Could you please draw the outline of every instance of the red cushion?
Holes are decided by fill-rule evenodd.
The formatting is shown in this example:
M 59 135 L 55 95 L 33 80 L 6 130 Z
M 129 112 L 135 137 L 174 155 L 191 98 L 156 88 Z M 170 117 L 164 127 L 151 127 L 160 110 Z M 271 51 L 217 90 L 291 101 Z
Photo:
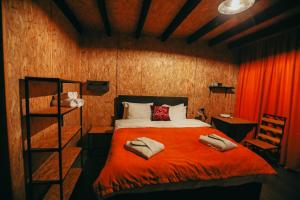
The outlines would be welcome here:
M 151 106 L 152 115 L 151 118 L 152 121 L 170 121 L 169 112 L 169 107 L 161 106 Z

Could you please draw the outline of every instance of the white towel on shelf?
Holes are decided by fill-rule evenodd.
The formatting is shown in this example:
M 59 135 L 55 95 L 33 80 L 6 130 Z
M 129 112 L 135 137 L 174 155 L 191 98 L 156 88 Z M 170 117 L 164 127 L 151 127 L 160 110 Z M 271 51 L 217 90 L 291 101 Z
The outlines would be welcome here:
M 234 143 L 230 141 L 225 138 L 222 137 L 215 134 L 210 134 L 208 135 L 201 135 L 199 138 L 199 140 L 203 143 L 213 147 L 221 151 L 226 151 L 237 147 L 238 146 Z
M 76 100 L 77 106 L 78 107 L 82 107 L 84 104 L 84 100 L 82 99 L 77 98 L 79 99 L 74 99 L 75 102 Z
M 164 150 L 165 146 L 161 143 L 159 142 L 146 137 L 139 137 L 134 140 L 130 141 L 127 141 L 125 145 L 125 149 L 134 153 L 146 159 L 148 159 L 155 155 L 163 150 Z
M 64 92 L 66 93 L 61 93 L 61 101 L 66 100 L 70 100 L 79 98 L 78 97 L 78 92 Z M 58 95 L 55 95 L 54 98 L 54 100 L 58 100 Z
M 66 100 L 61 100 L 61 107 L 69 107 L 73 108 L 78 107 L 82 107 L 84 104 L 84 100 L 82 99 L 64 99 Z M 52 106 L 57 106 L 58 102 L 57 100 L 53 99 L 52 100 L 50 104 Z

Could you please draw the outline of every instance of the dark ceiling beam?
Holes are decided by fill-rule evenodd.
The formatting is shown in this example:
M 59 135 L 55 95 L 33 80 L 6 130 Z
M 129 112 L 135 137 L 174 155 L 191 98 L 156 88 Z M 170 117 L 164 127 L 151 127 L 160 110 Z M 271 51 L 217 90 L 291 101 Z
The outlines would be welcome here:
M 70 22 L 78 32 L 80 35 L 82 32 L 82 28 L 81 24 L 80 24 L 72 10 L 71 10 L 67 4 L 64 0 L 53 0 L 53 1 L 55 4 L 62 12 L 65 16 Z
M 187 0 L 183 7 L 181 9 L 169 25 L 165 30 L 161 36 L 161 41 L 164 41 L 168 39 L 168 38 L 176 29 L 183 21 L 192 11 L 201 1 L 202 0 Z
M 97 3 L 100 14 L 101 15 L 105 30 L 105 31 L 107 35 L 107 36 L 111 36 L 111 26 L 108 18 L 106 6 L 105 0 L 97 0 Z
M 151 4 L 151 0 L 143 0 L 142 8 L 140 14 L 139 20 L 137 26 L 135 34 L 135 37 L 138 39 L 140 37 L 144 24 L 146 20 L 147 15 Z
M 293 28 L 300 27 L 300 14 L 293 16 L 281 21 L 266 28 L 256 32 L 252 33 L 234 41 L 229 43 L 228 46 L 230 49 L 246 45 L 247 44 L 267 37 L 273 35 L 289 30 Z
M 246 30 L 261 23 L 281 14 L 286 11 L 300 5 L 300 1 L 290 0 L 282 0 L 270 7 L 260 12 L 254 16 L 239 24 L 231 29 L 228 30 L 218 35 L 209 41 L 209 46 L 212 46 L 220 43 L 221 42 Z
M 205 35 L 207 33 L 224 23 L 232 17 L 229 15 L 219 15 L 210 21 L 206 24 L 201 27 L 196 31 L 192 34 L 186 39 L 187 43 L 191 43 L 197 40 L 201 37 Z

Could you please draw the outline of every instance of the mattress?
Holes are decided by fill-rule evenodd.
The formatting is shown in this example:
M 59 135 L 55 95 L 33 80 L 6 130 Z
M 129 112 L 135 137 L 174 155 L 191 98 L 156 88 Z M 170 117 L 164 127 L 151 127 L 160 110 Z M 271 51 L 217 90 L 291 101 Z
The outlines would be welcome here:
M 266 176 L 275 174 L 275 172 L 269 164 L 260 157 L 241 145 L 234 149 L 224 152 L 219 151 L 199 142 L 198 137 L 203 134 L 209 134 L 214 133 L 233 141 L 221 132 L 204 124 L 192 125 L 189 128 L 187 124 L 179 127 L 170 127 L 160 124 L 159 127 L 144 127 L 140 124 L 135 124 L 138 128 L 129 123 L 125 127 L 124 121 L 120 121 L 112 139 L 112 143 L 106 163 L 95 182 L 94 183 L 94 189 L 99 199 L 122 193 L 143 192 L 166 190 L 187 189 L 211 186 L 224 186 L 237 185 L 252 182 L 262 182 Z M 142 158 L 124 149 L 125 142 L 142 136 L 157 140 L 165 145 L 165 150 L 148 160 Z

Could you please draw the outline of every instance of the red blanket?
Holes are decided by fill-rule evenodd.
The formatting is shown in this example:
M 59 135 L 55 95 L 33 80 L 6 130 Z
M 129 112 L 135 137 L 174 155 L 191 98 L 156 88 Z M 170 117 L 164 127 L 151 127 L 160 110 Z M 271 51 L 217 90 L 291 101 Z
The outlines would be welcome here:
M 161 184 L 191 181 L 219 180 L 234 177 L 269 174 L 274 174 L 275 172 L 271 166 L 260 157 L 241 145 L 234 149 L 224 152 L 220 152 L 213 148 L 199 142 L 199 136 L 202 134 L 209 134 L 214 133 L 229 139 L 226 135 L 215 129 L 211 128 L 128 128 L 116 130 L 113 136 L 111 147 L 106 164 L 94 184 L 95 191 L 101 196 L 111 195 L 114 192 L 134 189 L 153 184 Z M 148 160 L 146 160 L 124 149 L 124 145 L 127 140 L 131 140 L 142 136 L 147 137 L 159 141 L 165 145 L 165 150 L 159 153 Z

